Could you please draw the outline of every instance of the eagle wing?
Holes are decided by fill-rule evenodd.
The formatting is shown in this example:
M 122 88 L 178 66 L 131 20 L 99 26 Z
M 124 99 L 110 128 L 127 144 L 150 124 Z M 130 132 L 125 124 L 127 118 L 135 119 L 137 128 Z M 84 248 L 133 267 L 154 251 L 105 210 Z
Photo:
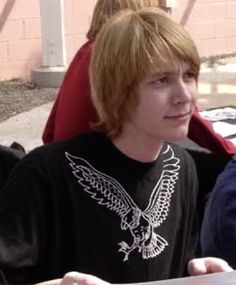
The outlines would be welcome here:
M 174 152 L 170 145 L 168 145 L 164 153 L 165 156 L 163 170 L 161 176 L 153 190 L 150 199 L 149 203 L 143 214 L 148 221 L 155 227 L 159 226 L 166 218 L 168 215 L 171 199 L 172 193 L 174 192 L 174 188 L 179 175 L 179 171 L 180 167 L 179 162 L 180 161 L 176 156 L 175 158 Z
M 72 171 L 78 182 L 89 195 L 101 205 L 105 206 L 116 213 L 124 220 L 127 213 L 131 211 L 131 209 L 138 209 L 137 205 L 136 205 L 132 199 L 118 181 L 103 173 L 97 170 L 89 163 L 83 158 L 77 157 L 65 152 L 66 157 L 69 161 Z

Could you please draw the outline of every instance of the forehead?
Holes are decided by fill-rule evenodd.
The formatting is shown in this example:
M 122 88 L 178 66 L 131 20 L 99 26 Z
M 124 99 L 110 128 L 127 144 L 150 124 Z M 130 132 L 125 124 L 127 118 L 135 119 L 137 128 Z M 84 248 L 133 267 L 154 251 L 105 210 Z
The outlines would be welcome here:
M 192 69 L 192 67 L 188 62 L 182 61 L 176 61 L 172 62 L 168 62 L 164 64 L 162 63 L 160 67 L 160 64 L 153 64 L 147 74 L 147 76 L 153 76 L 163 74 L 179 74 L 177 73 L 185 72 Z

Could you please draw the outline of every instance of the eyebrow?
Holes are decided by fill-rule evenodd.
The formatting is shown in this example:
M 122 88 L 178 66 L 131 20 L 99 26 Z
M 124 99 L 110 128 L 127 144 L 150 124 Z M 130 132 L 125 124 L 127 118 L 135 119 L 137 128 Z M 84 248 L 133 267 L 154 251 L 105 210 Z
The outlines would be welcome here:
M 170 71 L 163 71 L 165 70 L 158 72 L 150 74 L 149 77 L 153 77 L 168 76 L 172 76 L 178 74 L 178 70 Z M 186 71 L 185 69 L 183 73 L 190 72 L 194 72 L 194 69 L 191 67 L 187 68 Z
M 172 76 L 178 73 L 176 72 L 162 71 L 164 72 L 160 72 L 154 73 L 149 75 L 148 77 L 153 78 L 164 76 Z

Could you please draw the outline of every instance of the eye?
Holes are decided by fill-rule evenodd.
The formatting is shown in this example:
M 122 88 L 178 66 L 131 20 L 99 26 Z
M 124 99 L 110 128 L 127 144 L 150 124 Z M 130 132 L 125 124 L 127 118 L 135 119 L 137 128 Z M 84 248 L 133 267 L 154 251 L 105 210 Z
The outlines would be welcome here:
M 164 76 L 160 77 L 152 81 L 151 84 L 156 85 L 154 86 L 160 87 L 164 86 L 164 85 L 169 83 L 170 80 L 168 76 Z
M 194 71 L 189 71 L 185 73 L 184 76 L 184 80 L 189 81 L 190 81 L 194 80 L 195 82 L 196 78 L 196 75 Z

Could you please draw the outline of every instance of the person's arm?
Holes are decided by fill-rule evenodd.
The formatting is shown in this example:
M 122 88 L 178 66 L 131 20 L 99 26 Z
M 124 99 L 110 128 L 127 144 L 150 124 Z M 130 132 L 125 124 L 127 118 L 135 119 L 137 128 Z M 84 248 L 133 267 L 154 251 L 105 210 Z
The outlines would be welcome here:
M 224 259 L 234 268 L 236 268 L 236 258 L 235 254 L 236 236 L 236 161 L 234 158 L 226 167 L 225 169 L 218 178 L 216 184 L 209 200 L 206 207 L 202 226 L 201 235 L 201 243 L 202 251 L 204 256 L 209 256 L 207 255 L 216 256 Z

